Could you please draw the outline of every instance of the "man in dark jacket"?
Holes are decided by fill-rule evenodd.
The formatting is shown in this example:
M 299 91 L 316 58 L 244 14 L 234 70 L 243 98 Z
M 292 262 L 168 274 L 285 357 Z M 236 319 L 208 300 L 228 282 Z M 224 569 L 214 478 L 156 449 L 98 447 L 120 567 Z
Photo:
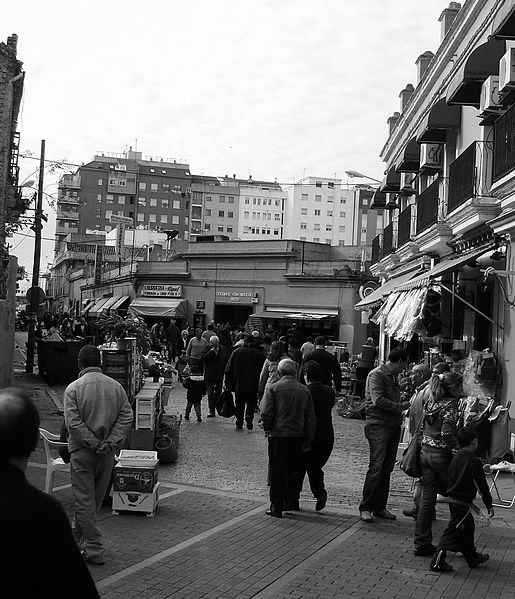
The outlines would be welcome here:
M 228 352 L 226 347 L 220 344 L 219 338 L 214 335 L 209 339 L 210 348 L 204 356 L 204 380 L 206 384 L 207 390 L 209 412 L 207 417 L 215 417 L 215 404 L 216 400 L 220 395 L 222 391 L 222 385 L 225 368 L 227 361 Z
M 305 363 L 309 360 L 313 360 L 321 366 L 322 370 L 322 378 L 321 382 L 325 385 L 334 386 L 336 393 L 341 392 L 341 382 L 342 378 L 340 366 L 335 356 L 326 350 L 326 338 L 323 336 L 319 336 L 315 338 L 315 350 L 312 352 L 303 360 L 301 368 L 301 374 L 304 374 Z
M 282 517 L 283 509 L 290 509 L 295 501 L 295 490 L 293 480 L 295 469 L 302 451 L 308 451 L 315 434 L 316 424 L 312 398 L 309 389 L 296 379 L 297 365 L 290 359 L 282 359 L 277 366 L 281 379 L 267 387 L 261 405 L 261 413 L 264 430 L 269 439 L 270 508 L 266 513 L 271 516 Z
M 67 517 L 61 505 L 53 498 L 30 485 L 24 476 L 30 455 L 37 445 L 39 432 L 39 415 L 36 407 L 23 390 L 12 388 L 0 389 L 0 478 L 2 485 L 0 496 L 0 560 L 2 575 L 1 591 L 3 597 L 50 597 L 58 599 L 72 597 L 79 599 L 100 599 L 97 590 L 76 543 Z
M 180 332 L 173 319 L 171 319 L 168 327 L 166 328 L 165 333 L 167 343 L 169 358 L 170 362 L 175 362 L 178 355 L 178 348 Z
M 264 353 L 255 347 L 254 338 L 250 335 L 245 335 L 243 345 L 235 349 L 231 355 L 226 367 L 225 382 L 227 389 L 235 392 L 236 424 L 236 429 L 242 429 L 244 417 L 246 422 L 247 429 L 252 431 L 254 414 L 256 409 L 258 392 L 259 379 L 262 367 L 265 360 Z
M 408 357 L 407 351 L 397 347 L 390 352 L 387 363 L 371 370 L 367 378 L 365 388 L 366 414 L 365 435 L 369 443 L 370 453 L 370 461 L 363 488 L 363 498 L 359 507 L 361 519 L 366 522 L 372 522 L 372 515 L 386 519 L 396 519 L 396 516 L 386 509 L 389 494 L 390 480 L 394 465 L 401 432 L 402 412 L 409 409 L 410 401 L 401 402 L 400 388 L 397 376 L 406 368 Z

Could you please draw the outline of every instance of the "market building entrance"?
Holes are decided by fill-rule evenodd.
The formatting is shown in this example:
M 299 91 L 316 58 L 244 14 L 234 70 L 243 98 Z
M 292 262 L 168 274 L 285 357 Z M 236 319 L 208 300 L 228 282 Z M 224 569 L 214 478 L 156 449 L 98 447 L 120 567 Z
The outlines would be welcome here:
M 214 318 L 215 322 L 224 324 L 229 322 L 233 330 L 239 326 L 244 326 L 248 318 L 253 312 L 253 305 L 233 305 L 215 304 L 214 309 Z

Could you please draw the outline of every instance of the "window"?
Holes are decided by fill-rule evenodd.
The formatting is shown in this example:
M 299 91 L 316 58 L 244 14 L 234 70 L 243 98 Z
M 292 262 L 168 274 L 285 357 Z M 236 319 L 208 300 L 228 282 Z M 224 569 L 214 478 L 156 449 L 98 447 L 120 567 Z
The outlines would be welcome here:
M 334 182 L 328 182 L 328 188 L 333 189 L 334 189 Z
M 202 198 L 202 194 L 199 192 L 194 192 L 193 195 L 193 199 L 196 200 L 201 200 Z
M 307 228 L 307 223 L 300 223 L 300 229 L 302 230 L 306 230 Z
M 252 220 L 256 220 L 256 212 L 252 212 Z
M 99 178 L 101 179 L 98 179 L 98 183 L 97 181 L 98 186 L 102 186 L 103 184 L 103 179 Z
M 328 209 L 327 213 L 327 217 L 333 217 L 333 211 L 329 211 Z
M 326 232 L 331 232 L 332 230 L 332 225 L 326 225 Z
M 368 206 L 368 199 L 364 198 L 362 200 L 362 205 L 364 206 Z
M 225 212 L 223 211 L 218 211 L 218 216 L 219 218 L 223 218 L 225 216 Z
M 319 209 L 315 209 L 314 211 L 314 215 L 316 216 L 320 216 L 321 214 L 321 210 Z
M 322 182 L 320 181 L 316 181 L 315 185 L 317 188 L 321 188 L 322 186 Z
M 222 232 L 224 231 L 223 226 L 218 226 L 217 229 L 218 232 Z
M 99 204 L 102 200 L 102 194 L 97 194 L 97 202 L 99 202 Z
M 150 206 L 153 207 L 157 207 L 158 201 L 157 203 L 157 198 L 150 198 Z
M 113 214 L 112 210 L 106 210 L 105 213 L 105 218 L 106 220 L 110 219 L 111 215 Z
M 162 199 L 161 202 L 161 207 L 166 209 L 169 208 L 169 200 L 167 199 Z
M 205 212 L 205 216 L 211 216 L 211 209 L 206 209 Z
M 106 197 L 106 203 L 109 204 L 113 204 L 114 202 L 114 196 L 111 194 L 107 194 Z
M 167 223 L 168 221 L 168 216 L 166 215 L 161 215 L 160 218 L 160 222 L 163 223 Z
M 118 198 L 118 203 L 121 204 L 125 204 L 125 196 L 123 195 L 119 195 Z
M 279 214 L 275 214 L 275 221 L 280 221 L 281 219 L 281 215 Z
M 208 231 L 210 230 L 211 226 L 209 223 L 206 223 L 204 226 L 205 230 Z
M 266 234 L 266 229 L 261 229 L 261 234 L 264 235 Z
M 345 246 L 345 240 L 339 240 L 339 246 Z
M 233 196 L 229 196 L 228 199 L 228 203 L 234 204 L 234 202 L 235 198 Z
M 304 241 L 305 242 L 306 241 L 306 237 L 300 237 L 300 241 Z
M 302 194 L 301 196 L 301 200 L 304 201 L 308 201 L 308 194 Z
M 145 216 L 144 213 L 137 213 L 137 221 L 143 221 L 145 220 Z
M 340 212 L 340 218 L 345 218 L 346 216 L 346 212 L 342 211 L 344 212 Z
M 153 173 L 155 173 L 155 169 L 154 168 L 150 168 L 150 172 Z
M 275 205 L 276 207 L 280 207 L 281 203 L 281 200 L 275 200 Z
M 149 221 L 153 223 L 155 223 L 157 218 L 156 215 L 157 214 L 150 214 L 149 217 Z
M 329 203 L 333 203 L 334 201 L 334 196 L 327 196 L 327 202 Z
M 318 243 L 320 242 L 318 241 L 320 241 L 318 237 L 314 237 L 316 238 L 313 238 L 313 242 Z
M 156 192 L 158 191 L 158 184 L 156 183 L 151 183 L 151 191 Z
M 279 229 L 274 229 L 274 235 L 278 236 L 279 234 Z
M 267 220 L 271 220 L 272 215 L 271 213 L 267 213 Z
M 346 198 L 342 197 L 340 201 L 341 204 L 346 204 Z
M 307 215 L 308 211 L 308 209 L 306 208 L 301 208 L 301 215 Z
M 168 172 L 166 170 L 162 169 L 161 172 L 162 174 L 166 174 Z
M 212 201 L 212 197 L 210 196 L 206 196 L 206 202 L 210 202 Z
M 168 184 L 163 184 L 162 186 L 162 190 L 165 191 L 170 191 L 170 185 Z
M 261 205 L 261 198 L 257 198 L 257 205 Z
M 104 229 L 106 232 L 110 232 L 111 231 L 113 227 L 109 225 L 106 225 L 104 228 Z
M 173 204 L 172 205 L 173 209 L 180 209 L 180 201 L 178 200 L 173 200 Z
M 141 206 L 146 206 L 146 198 L 144 197 L 138 197 L 138 205 Z
M 345 232 L 346 230 L 346 226 L 339 226 L 339 232 Z
M 256 219 L 259 220 L 261 219 L 261 213 L 257 212 L 259 213 L 256 213 Z
M 139 190 L 144 191 L 146 190 L 146 182 L 140 182 L 139 185 Z
M 233 227 L 228 226 L 226 230 L 227 230 L 228 233 L 232 233 L 233 231 Z
M 314 226 L 314 230 L 319 231 L 320 229 L 320 225 L 319 223 L 315 223 Z
M 249 213 L 250 215 L 249 211 L 245 211 L 244 214 L 244 218 L 247 219 L 249 218 Z
M 243 202 L 247 205 L 251 204 L 250 203 L 250 198 L 245 198 L 245 202 Z
M 322 196 L 320 195 L 315 195 L 315 202 L 321 202 L 322 198 Z
M 326 239 L 326 242 L 324 242 L 328 245 L 331 245 L 332 241 L 331 239 Z
M 220 203 L 225 203 L 225 196 L 220 196 L 219 199 Z
M 227 217 L 230 218 L 234 218 L 234 213 L 232 212 L 228 212 Z
M 172 218 L 172 224 L 179 224 L 179 216 L 177 215 L 173 215 Z

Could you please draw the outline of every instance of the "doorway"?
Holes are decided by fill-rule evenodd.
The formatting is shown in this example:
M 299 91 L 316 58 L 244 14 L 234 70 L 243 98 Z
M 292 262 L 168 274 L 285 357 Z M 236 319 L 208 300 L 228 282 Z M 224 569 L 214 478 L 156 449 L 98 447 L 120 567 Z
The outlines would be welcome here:
M 224 325 L 229 322 L 233 331 L 240 326 L 244 326 L 249 316 L 253 314 L 253 306 L 237 305 L 233 305 L 215 304 L 214 309 L 214 320 L 216 324 L 220 323 Z

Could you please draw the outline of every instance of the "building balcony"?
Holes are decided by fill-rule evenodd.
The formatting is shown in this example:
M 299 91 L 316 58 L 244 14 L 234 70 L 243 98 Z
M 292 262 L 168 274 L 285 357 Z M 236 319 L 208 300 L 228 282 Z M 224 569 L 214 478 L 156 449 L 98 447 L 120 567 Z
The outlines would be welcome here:
M 449 165 L 449 184 L 446 221 L 452 229 L 453 235 L 462 234 L 494 218 L 499 214 L 500 208 L 491 190 L 493 157 L 493 142 L 474 142 Z
M 384 257 L 394 252 L 396 248 L 396 228 L 394 227 L 395 223 L 391 223 L 385 227 L 383 231 L 383 236 L 382 253 Z
M 61 177 L 59 182 L 59 186 L 62 187 L 74 189 L 81 189 L 81 175 L 66 174 Z
M 79 212 L 77 211 L 65 210 L 58 206 L 56 217 L 59 220 L 67 220 L 78 221 L 79 219 Z
M 416 234 L 416 205 L 409 205 L 399 214 L 398 225 L 397 245 L 398 247 L 396 252 L 401 262 L 405 262 L 414 256 L 418 255 L 420 251 L 419 245 L 415 242 L 413 240 Z
M 56 225 L 56 235 L 67 235 L 73 233 L 78 233 L 78 227 L 66 227 L 58 225 Z
M 58 197 L 57 203 L 58 207 L 60 204 L 71 205 L 76 205 L 78 206 L 80 202 L 80 198 L 78 196 L 76 197 L 71 196 L 67 194 L 62 194 L 62 195 Z
M 418 195 L 416 207 L 415 242 L 418 246 L 421 252 L 433 251 L 437 252 L 445 250 L 452 237 L 452 229 L 445 223 L 444 209 L 445 203 L 444 201 L 447 184 L 447 179 L 440 177 Z
M 381 253 L 382 237 L 381 233 L 374 238 L 372 242 L 371 259 L 371 264 L 375 264 L 379 262 L 381 258 Z

